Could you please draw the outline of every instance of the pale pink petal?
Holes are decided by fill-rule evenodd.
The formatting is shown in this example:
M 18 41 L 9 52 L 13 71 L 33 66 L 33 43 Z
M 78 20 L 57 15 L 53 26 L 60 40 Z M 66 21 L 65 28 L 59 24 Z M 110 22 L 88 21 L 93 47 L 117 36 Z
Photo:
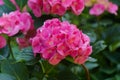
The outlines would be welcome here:
M 109 12 L 113 14 L 117 15 L 118 7 L 117 5 L 112 3 L 113 2 L 110 2 L 107 9 L 108 11 Z
M 105 10 L 105 8 L 103 4 L 96 4 L 90 9 L 89 13 L 92 15 L 98 16 L 102 14 Z

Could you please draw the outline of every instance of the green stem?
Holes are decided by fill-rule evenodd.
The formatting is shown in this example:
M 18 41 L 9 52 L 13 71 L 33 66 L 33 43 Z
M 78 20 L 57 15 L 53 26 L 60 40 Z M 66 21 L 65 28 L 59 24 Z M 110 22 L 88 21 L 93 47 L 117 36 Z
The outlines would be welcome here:
M 49 69 L 46 73 L 46 75 L 52 71 L 53 70 L 55 66 L 53 66 L 53 67 Z
M 12 48 L 10 42 L 11 42 L 11 38 L 9 36 L 8 38 L 8 42 L 7 40 L 9 49 L 11 55 L 13 59 L 15 59 L 13 53 Z
M 39 61 L 42 69 L 43 73 L 45 73 L 45 69 L 43 64 L 41 60 Z
M 41 80 L 45 79 L 43 78 L 49 76 L 47 74 L 51 72 L 54 68 L 56 66 L 54 66 L 47 71 L 45 69 L 43 64 L 41 60 L 39 61 L 43 72 L 43 75 L 41 79 Z
M 90 76 L 89 71 L 84 64 L 81 64 L 81 65 L 85 71 L 87 79 L 88 80 L 90 80 Z M 72 59 L 68 57 L 67 56 L 66 60 L 72 63 L 74 63 Z
M 85 71 L 87 79 L 88 80 L 90 80 L 90 76 L 89 71 L 84 64 L 81 64 L 81 65 Z

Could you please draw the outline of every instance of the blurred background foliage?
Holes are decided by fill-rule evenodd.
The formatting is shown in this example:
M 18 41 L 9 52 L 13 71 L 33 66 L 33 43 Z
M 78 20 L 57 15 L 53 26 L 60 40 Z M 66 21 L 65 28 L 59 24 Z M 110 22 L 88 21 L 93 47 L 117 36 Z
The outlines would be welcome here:
M 67 13 L 60 19 L 69 21 L 71 23 L 76 24 L 79 28 L 80 29 L 89 36 L 91 40 L 91 44 L 93 47 L 93 52 L 91 56 L 85 64 L 88 69 L 89 69 L 90 73 L 91 80 L 120 80 L 120 9 L 117 11 L 118 15 L 117 16 L 110 14 L 106 12 L 100 16 L 93 16 L 89 15 L 89 8 L 85 8 L 85 9 L 81 15 L 77 16 L 73 14 L 70 12 Z M 33 53 L 31 47 L 23 49 L 20 51 L 15 41 L 15 37 L 13 37 L 13 39 L 11 43 L 13 52 L 16 60 L 12 60 L 10 54 L 9 50 L 8 45 L 2 49 L 0 49 L 0 80 L 86 80 L 86 76 L 84 71 L 82 67 L 79 65 L 74 64 L 65 60 L 64 60 L 59 64 L 55 66 L 50 65 L 48 62 L 43 60 L 38 56 L 34 59 Z M 0 16 L 4 13 L 8 13 L 15 10 L 15 6 L 8 1 L 10 0 L 3 0 L 5 1 L 5 5 L 0 6 Z M 42 25 L 45 20 L 50 19 L 54 17 L 59 17 L 55 15 L 43 15 L 42 17 L 38 18 L 34 17 L 33 15 L 29 9 L 28 9 L 32 16 L 35 21 L 35 24 L 36 28 Z M 24 7 L 27 2 L 26 0 L 17 0 L 17 4 L 19 5 L 21 9 Z M 119 6 L 120 6 L 120 1 L 118 0 L 110 0 Z

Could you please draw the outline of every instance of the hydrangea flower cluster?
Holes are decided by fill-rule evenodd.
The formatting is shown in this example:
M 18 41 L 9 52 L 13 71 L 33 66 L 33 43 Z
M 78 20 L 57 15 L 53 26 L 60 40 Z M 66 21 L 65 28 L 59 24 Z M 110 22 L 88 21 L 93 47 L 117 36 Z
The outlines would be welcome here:
M 22 13 L 18 11 L 13 11 L 15 12 L 12 12 L 8 14 L 3 14 L 2 18 L 1 16 L 0 19 L 0 34 L 5 34 L 9 36 L 13 36 L 17 34 L 19 32 L 21 32 L 25 35 L 27 35 L 29 31 L 30 30 L 34 30 L 34 24 L 32 18 L 28 12 L 24 12 Z
M 82 10 L 83 12 L 84 6 L 84 0 L 28 0 L 28 5 L 31 9 L 36 17 L 40 17 L 42 14 L 42 12 L 48 14 L 56 14 L 62 16 L 64 14 L 65 14 L 66 11 L 70 9 L 74 12 L 74 14 L 78 15 L 81 14 Z
M 108 0 L 85 0 L 85 5 L 89 7 L 92 6 L 94 6 L 90 9 L 89 13 L 92 15 L 98 16 L 104 13 L 104 11 L 107 11 L 112 14 L 117 15 L 118 6 L 117 5 L 113 3 Z
M 70 22 L 65 21 L 61 22 L 61 21 L 58 20 L 60 19 L 55 18 L 50 20 L 45 21 L 42 27 L 38 28 L 36 36 L 33 38 L 32 39 L 32 45 L 35 57 L 38 54 L 40 54 L 42 57 L 43 58 L 49 61 L 50 64 L 55 65 L 57 64 L 62 60 L 68 56 L 71 56 L 74 60 L 75 63 L 79 64 L 83 64 L 88 58 L 92 51 L 92 47 L 90 45 L 90 40 L 88 36 L 83 33 L 74 25 L 69 23 Z

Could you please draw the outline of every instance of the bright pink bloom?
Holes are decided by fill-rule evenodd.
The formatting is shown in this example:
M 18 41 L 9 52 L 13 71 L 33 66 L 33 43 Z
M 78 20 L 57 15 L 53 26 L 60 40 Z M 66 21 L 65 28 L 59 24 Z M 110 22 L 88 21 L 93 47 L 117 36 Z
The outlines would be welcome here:
M 45 14 L 50 14 L 51 10 L 51 7 L 48 1 L 49 0 L 43 0 L 43 6 L 44 6 L 42 10 L 43 10 L 43 12 L 47 13 Z
M 3 0 L 0 0 L 0 5 L 3 5 L 4 4 Z
M 2 36 L 0 36 L 0 48 L 2 48 L 6 46 L 6 39 Z
M 67 8 L 67 7 L 71 7 L 70 6 L 74 0 L 61 0 L 63 6 Z
M 84 0 L 28 0 L 28 5 L 33 12 L 36 17 L 40 17 L 42 14 L 42 12 L 48 14 L 55 14 L 60 16 L 65 14 L 65 12 L 71 8 L 72 8 L 72 11 L 77 15 L 81 14 L 82 10 L 83 12 L 84 6 Z
M 16 15 L 14 16 L 10 15 L 12 16 L 10 16 L 6 14 L 4 14 L 1 18 L 0 16 L 0 21 L 1 33 L 8 34 L 6 35 L 12 36 L 18 33 L 20 29 L 20 27 L 16 24 L 20 24 L 18 23 L 20 22 Z M 12 21 L 11 19 L 12 17 Z M 10 19 L 10 17 L 11 17 L 11 18 Z
M 62 1 L 60 0 L 47 0 L 51 6 L 55 5 L 56 3 L 60 3 Z
M 71 7 L 72 7 L 73 12 L 77 15 L 81 14 L 84 9 L 84 0 L 74 0 L 72 3 Z
M 102 14 L 104 11 L 108 11 L 109 13 L 117 15 L 118 6 L 115 4 L 114 4 L 108 0 L 92 0 L 94 1 L 90 0 L 85 0 L 85 5 L 89 7 L 93 5 L 94 6 L 90 9 L 89 13 L 92 15 L 98 16 Z
M 89 13 L 92 15 L 96 15 L 97 16 L 101 15 L 105 10 L 105 8 L 103 4 L 94 4 L 94 6 L 90 9 Z
M 113 14 L 117 15 L 118 6 L 117 5 L 112 3 L 113 2 L 110 2 L 107 9 L 108 11 L 109 12 Z
M 61 15 L 65 14 L 66 9 L 62 4 L 58 3 L 54 5 L 53 4 L 51 11 L 51 13 Z
M 18 11 L 13 11 L 15 12 L 12 12 L 8 14 L 3 14 L 2 18 L 1 16 L 0 19 L 0 25 L 1 29 L 0 27 L 0 32 L 8 35 L 9 36 L 13 36 L 19 32 L 20 31 L 24 34 L 26 34 L 33 25 L 33 21 L 29 13 L 25 12 L 22 13 Z
M 35 54 L 40 54 L 42 57 L 43 58 L 49 61 L 50 64 L 55 65 L 57 64 L 66 57 L 69 56 L 71 56 L 74 60 L 75 63 L 82 64 L 85 62 L 91 53 L 92 51 L 92 47 L 90 45 L 90 40 L 88 36 L 84 34 L 78 29 L 77 28 L 75 25 L 71 24 L 70 24 L 67 22 L 66 21 L 62 22 L 57 19 L 51 19 L 53 20 L 48 20 L 44 22 L 44 25 L 37 30 L 37 33 L 35 37 L 33 37 L 32 41 L 32 45 L 35 57 L 37 55 Z
M 40 17 L 42 13 L 41 10 L 43 4 L 42 0 L 28 0 L 28 5 L 32 10 L 34 14 L 36 17 Z

